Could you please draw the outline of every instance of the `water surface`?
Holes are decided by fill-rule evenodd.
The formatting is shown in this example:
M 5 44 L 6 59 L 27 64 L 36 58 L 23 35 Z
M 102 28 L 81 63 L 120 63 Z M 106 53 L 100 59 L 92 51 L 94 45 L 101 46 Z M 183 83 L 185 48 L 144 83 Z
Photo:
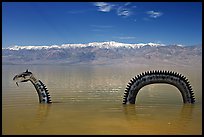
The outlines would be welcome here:
M 34 65 L 2 65 L 2 134 L 47 134 L 51 135 L 56 134 L 133 134 L 193 134 L 202 134 L 202 70 L 198 67 L 169 67 L 147 66 L 90 66 L 82 65 L 78 66 Z M 155 69 L 160 69 L 176 71 L 182 74 L 188 78 L 195 94 L 196 103 L 183 105 L 181 93 L 173 86 L 166 84 L 154 84 L 143 87 L 138 94 L 136 104 L 123 105 L 122 102 L 124 91 L 129 80 L 141 72 Z M 24 83 L 20 83 L 18 88 L 12 79 L 15 75 L 28 69 L 34 73 L 35 77 L 43 82 L 48 87 L 53 104 L 39 104 L 37 94 L 34 87 L 30 82 Z

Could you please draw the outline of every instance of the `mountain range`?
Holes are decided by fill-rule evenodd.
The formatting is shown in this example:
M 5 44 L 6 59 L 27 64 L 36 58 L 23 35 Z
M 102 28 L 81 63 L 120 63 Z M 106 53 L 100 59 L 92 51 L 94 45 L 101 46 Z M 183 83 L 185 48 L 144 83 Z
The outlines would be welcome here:
M 191 46 L 187 46 L 175 44 L 169 45 L 153 43 L 147 43 L 131 44 L 121 43 L 113 41 L 107 42 L 96 42 L 85 44 L 68 44 L 45 46 L 14 46 L 6 48 L 2 48 L 2 63 L 5 64 L 98 64 L 102 65 L 113 64 L 153 64 L 157 63 L 164 64 L 187 65 L 194 63 L 198 63 L 198 64 L 202 63 L 202 45 Z

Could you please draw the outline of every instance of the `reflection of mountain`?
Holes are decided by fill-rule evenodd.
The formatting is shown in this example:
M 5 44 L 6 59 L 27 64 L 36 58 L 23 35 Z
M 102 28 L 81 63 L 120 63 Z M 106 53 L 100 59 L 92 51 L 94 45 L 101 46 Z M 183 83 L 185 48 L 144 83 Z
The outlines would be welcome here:
M 201 64 L 202 58 L 202 46 L 190 46 L 170 45 L 166 46 L 162 44 L 156 44 L 152 43 L 144 44 L 128 44 L 113 42 L 108 42 L 98 43 L 94 43 L 84 44 L 66 44 L 59 46 L 56 45 L 52 46 L 16 46 L 2 49 L 2 55 L 3 63 L 6 64 L 54 64 L 52 63 L 61 64 L 76 64 L 80 63 L 101 64 L 126 63 L 142 64 L 149 63 L 157 63 L 161 62 L 168 63 L 178 63 L 187 64 L 193 61 L 195 64 L 195 61 Z

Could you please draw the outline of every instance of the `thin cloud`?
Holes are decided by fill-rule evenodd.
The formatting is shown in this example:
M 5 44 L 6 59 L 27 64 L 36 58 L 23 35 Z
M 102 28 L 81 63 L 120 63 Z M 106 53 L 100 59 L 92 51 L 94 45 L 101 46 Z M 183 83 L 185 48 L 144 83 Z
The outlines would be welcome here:
M 98 11 L 102 12 L 106 12 L 115 11 L 116 15 L 121 17 L 125 17 L 124 18 L 136 15 L 134 11 L 136 10 L 134 9 L 138 7 L 136 6 L 130 2 L 126 2 L 123 4 L 114 4 L 106 2 L 94 2 L 93 5 L 97 7 L 98 7 Z M 143 20 L 147 21 L 152 20 L 149 18 L 153 18 L 155 19 L 160 17 L 164 14 L 162 12 L 150 10 L 150 11 L 145 12 L 148 16 L 149 17 L 144 17 Z M 132 20 L 135 22 L 136 22 L 136 20 Z
M 163 13 L 162 12 L 148 11 L 145 13 L 149 15 L 149 17 L 153 18 L 157 18 L 163 15 Z
M 128 8 L 120 7 L 117 9 L 117 14 L 118 16 L 122 16 L 127 17 L 131 15 L 131 12 Z
M 135 8 L 135 6 L 131 6 L 130 8 L 131 2 L 127 2 L 122 5 L 122 6 L 117 4 L 115 5 L 105 2 L 95 2 L 94 5 L 98 7 L 98 11 L 105 12 L 110 12 L 111 10 L 115 10 L 117 15 L 120 16 L 124 17 L 128 17 L 128 16 L 132 15 L 133 11 L 132 13 L 132 8 Z
M 127 6 L 132 5 L 130 4 L 132 3 L 128 2 L 126 3 L 122 6 L 119 6 L 117 9 L 117 15 L 120 16 L 127 17 L 131 15 L 132 15 L 133 12 L 132 11 L 130 7 Z
M 127 6 L 131 4 L 131 3 L 132 2 L 128 2 L 123 5 Z
M 94 5 L 98 7 L 98 11 L 105 12 L 110 12 L 112 9 L 114 5 L 104 2 L 95 2 Z

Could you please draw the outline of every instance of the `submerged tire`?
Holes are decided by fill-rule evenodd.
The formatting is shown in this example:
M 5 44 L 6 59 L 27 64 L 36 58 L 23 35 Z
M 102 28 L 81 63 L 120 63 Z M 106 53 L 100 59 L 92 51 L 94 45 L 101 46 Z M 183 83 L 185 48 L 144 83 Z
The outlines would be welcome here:
M 52 103 L 51 98 L 51 97 L 47 88 L 39 79 L 39 83 L 37 84 L 35 84 L 32 82 L 37 92 L 39 99 L 39 103 Z
M 130 80 L 124 93 L 123 104 L 135 104 L 136 100 L 136 97 L 138 93 L 141 88 L 147 85 L 158 83 L 164 83 L 172 85 L 178 88 L 178 89 L 181 93 L 183 99 L 183 103 L 194 103 L 195 101 L 194 94 L 191 86 L 187 78 L 184 76 L 176 72 L 169 71 L 153 70 L 155 71 L 150 71 L 144 72 L 134 77 L 134 78 Z

